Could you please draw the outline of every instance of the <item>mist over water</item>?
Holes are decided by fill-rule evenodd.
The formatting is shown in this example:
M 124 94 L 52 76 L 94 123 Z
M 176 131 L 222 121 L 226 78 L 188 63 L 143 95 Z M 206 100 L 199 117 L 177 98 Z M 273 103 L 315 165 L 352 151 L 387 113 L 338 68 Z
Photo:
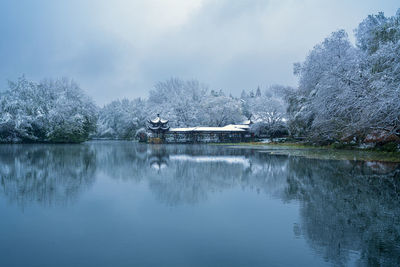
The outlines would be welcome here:
M 320 160 L 269 154 L 259 150 L 203 145 L 150 145 L 116 141 L 110 142 L 90 142 L 78 145 L 0 145 L 0 266 L 253 266 L 372 265 L 394 266 L 400 264 L 400 170 L 398 164 L 335 160 Z

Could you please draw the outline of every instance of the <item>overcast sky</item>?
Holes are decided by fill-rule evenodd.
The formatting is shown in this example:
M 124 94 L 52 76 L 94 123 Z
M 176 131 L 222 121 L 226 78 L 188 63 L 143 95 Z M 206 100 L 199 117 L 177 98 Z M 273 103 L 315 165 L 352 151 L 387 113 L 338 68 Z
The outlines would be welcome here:
M 8 81 L 24 74 L 30 79 L 37 80 L 47 77 L 71 76 L 100 105 L 117 98 L 146 97 L 149 89 L 157 82 L 173 77 L 188 79 L 197 79 L 215 89 L 221 89 L 239 96 L 242 89 L 250 89 L 273 84 L 296 85 L 296 79 L 292 73 L 292 63 L 304 60 L 310 49 L 333 31 L 344 28 L 353 40 L 353 30 L 368 15 L 382 11 L 388 16 L 394 15 L 400 6 L 399 0 L 243 0 L 111 0 L 0 0 L 0 87 L 5 89 Z

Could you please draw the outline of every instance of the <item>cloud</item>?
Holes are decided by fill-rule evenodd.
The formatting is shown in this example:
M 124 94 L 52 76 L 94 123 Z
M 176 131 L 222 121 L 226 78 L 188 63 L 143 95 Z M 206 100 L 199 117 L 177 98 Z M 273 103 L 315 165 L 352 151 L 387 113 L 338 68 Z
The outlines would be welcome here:
M 0 86 L 5 88 L 7 79 L 14 79 L 24 73 L 30 78 L 39 80 L 46 77 L 67 76 L 74 78 L 100 105 L 115 98 L 145 96 L 155 82 L 171 77 L 196 78 L 216 89 L 223 89 L 238 95 L 242 89 L 250 89 L 271 84 L 296 85 L 296 79 L 292 74 L 292 63 L 303 60 L 309 50 L 333 31 L 343 28 L 350 33 L 367 14 L 383 11 L 392 16 L 399 7 L 397 1 L 360 1 L 276 0 L 222 1 L 204 0 L 150 0 L 144 1 L 122 0 L 52 1 L 48 0 L 34 1 L 25 0 L 15 1 L 7 0 L 0 3 L 0 32 L 2 40 L 0 44 Z

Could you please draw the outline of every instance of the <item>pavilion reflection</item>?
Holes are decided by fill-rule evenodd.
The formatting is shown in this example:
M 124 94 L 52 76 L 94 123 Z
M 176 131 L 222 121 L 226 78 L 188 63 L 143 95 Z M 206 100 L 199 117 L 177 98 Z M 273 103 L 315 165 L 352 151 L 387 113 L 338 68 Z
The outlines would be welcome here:
M 320 160 L 261 153 L 251 149 L 235 149 L 217 146 L 197 145 L 157 145 L 135 144 L 128 142 L 95 142 L 82 145 L 63 145 L 59 146 L 45 145 L 5 145 L 0 147 L 0 193 L 9 201 L 25 208 L 36 202 L 44 207 L 69 203 L 74 203 L 77 198 L 93 185 L 100 172 L 111 179 L 120 180 L 131 183 L 145 183 L 157 200 L 168 206 L 189 205 L 196 205 L 206 200 L 211 196 L 233 188 L 240 188 L 271 196 L 286 203 L 294 201 L 299 203 L 300 221 L 295 224 L 293 229 L 296 236 L 305 238 L 313 249 L 328 261 L 338 266 L 347 265 L 355 253 L 358 265 L 367 265 L 400 266 L 400 170 L 398 164 L 373 163 L 369 162 Z

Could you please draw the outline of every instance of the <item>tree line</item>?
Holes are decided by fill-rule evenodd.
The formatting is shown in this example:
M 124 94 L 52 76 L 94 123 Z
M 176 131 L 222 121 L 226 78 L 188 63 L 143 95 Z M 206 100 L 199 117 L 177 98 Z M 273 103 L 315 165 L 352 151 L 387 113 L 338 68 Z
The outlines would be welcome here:
M 330 143 L 338 140 L 358 142 L 367 141 L 373 139 L 385 141 L 398 140 L 400 135 L 400 8 L 394 17 L 385 17 L 383 13 L 369 16 L 361 22 L 355 32 L 356 42 L 354 46 L 349 40 L 348 35 L 343 29 L 333 33 L 322 42 L 314 47 L 303 62 L 294 64 L 294 72 L 299 78 L 299 84 L 297 90 L 287 97 L 288 105 L 287 115 L 291 134 L 297 136 L 304 136 L 311 140 Z
M 400 8 L 394 17 L 387 17 L 382 13 L 371 15 L 364 19 L 355 30 L 355 44 L 351 43 L 347 33 L 343 30 L 335 31 L 310 51 L 303 62 L 294 64 L 294 73 L 298 78 L 298 88 L 278 85 L 252 90 L 244 90 L 239 98 L 228 94 L 221 90 L 210 90 L 208 86 L 196 80 L 184 80 L 173 78 L 158 83 L 150 90 L 148 99 L 141 98 L 116 100 L 99 108 L 80 88 L 75 82 L 65 78 L 38 82 L 30 81 L 23 76 L 9 84 L 8 89 L 0 95 L 0 142 L 80 142 L 93 138 L 122 139 L 133 139 L 139 130 L 143 131 L 147 119 L 159 113 L 165 118 L 170 120 L 171 127 L 208 126 L 221 126 L 251 119 L 254 123 L 250 129 L 258 136 L 273 137 L 287 135 L 316 143 L 332 143 L 339 142 L 362 143 L 372 140 L 382 142 L 399 142 L 400 138 Z

